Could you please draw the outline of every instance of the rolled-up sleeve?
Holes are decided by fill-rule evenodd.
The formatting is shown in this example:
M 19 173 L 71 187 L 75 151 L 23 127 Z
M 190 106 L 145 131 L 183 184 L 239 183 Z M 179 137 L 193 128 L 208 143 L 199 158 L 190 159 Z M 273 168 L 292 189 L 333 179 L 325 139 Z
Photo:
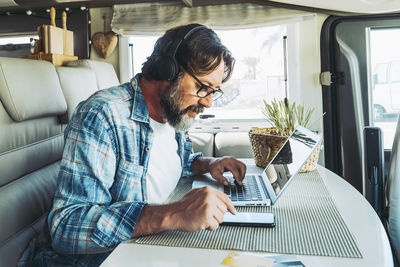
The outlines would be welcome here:
M 177 133 L 177 140 L 180 147 L 180 156 L 182 159 L 182 177 L 189 177 L 193 176 L 193 172 L 192 171 L 191 166 L 196 157 L 203 156 L 202 152 L 198 152 L 194 153 L 192 151 L 192 141 L 188 138 L 184 132 L 179 132 L 181 133 Z

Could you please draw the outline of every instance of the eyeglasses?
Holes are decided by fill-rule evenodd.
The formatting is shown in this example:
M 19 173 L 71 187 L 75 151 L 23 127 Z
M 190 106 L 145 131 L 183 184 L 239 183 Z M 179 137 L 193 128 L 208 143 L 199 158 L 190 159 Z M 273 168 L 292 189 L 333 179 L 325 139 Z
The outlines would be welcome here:
M 220 89 L 215 89 L 209 86 L 204 84 L 194 75 L 188 72 L 187 73 L 191 76 L 200 84 L 200 88 L 199 89 L 196 93 L 197 96 L 201 98 L 204 98 L 211 94 L 212 94 L 212 98 L 214 102 L 216 100 L 219 98 L 223 95 L 223 91 Z

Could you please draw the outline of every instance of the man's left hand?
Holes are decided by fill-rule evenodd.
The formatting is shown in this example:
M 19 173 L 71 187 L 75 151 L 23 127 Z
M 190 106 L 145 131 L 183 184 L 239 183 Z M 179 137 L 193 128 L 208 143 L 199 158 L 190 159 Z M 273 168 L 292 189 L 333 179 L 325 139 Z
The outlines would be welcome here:
M 246 171 L 246 165 L 242 162 L 233 157 L 223 157 L 221 158 L 215 158 L 215 160 L 210 163 L 209 169 L 211 176 L 219 182 L 223 184 L 228 185 L 229 184 L 227 179 L 223 175 L 223 173 L 227 171 L 231 172 L 234 178 L 239 185 L 241 185 L 245 175 Z

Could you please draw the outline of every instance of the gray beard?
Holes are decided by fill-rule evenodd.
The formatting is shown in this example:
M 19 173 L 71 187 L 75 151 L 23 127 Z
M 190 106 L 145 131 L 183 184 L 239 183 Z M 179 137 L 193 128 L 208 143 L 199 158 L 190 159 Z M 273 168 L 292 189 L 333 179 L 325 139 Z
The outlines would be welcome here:
M 177 125 L 173 126 L 174 125 L 170 125 L 177 131 L 185 131 L 189 129 L 194 123 L 195 122 L 195 118 L 188 118 L 182 117 L 180 121 L 179 121 Z
M 163 108 L 169 124 L 177 131 L 185 131 L 189 129 L 193 124 L 196 118 L 192 117 L 186 118 L 185 115 L 190 109 L 198 113 L 204 112 L 204 107 L 192 105 L 182 110 L 181 105 L 183 97 L 181 86 L 181 81 L 184 74 L 180 74 L 177 78 L 165 92 L 161 95 L 160 99 L 160 103 Z

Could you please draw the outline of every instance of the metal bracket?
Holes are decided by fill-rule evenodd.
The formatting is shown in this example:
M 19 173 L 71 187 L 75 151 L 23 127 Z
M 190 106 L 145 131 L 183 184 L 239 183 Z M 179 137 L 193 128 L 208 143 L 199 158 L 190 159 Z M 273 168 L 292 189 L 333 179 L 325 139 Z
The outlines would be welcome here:
M 320 81 L 321 85 L 326 86 L 330 86 L 333 84 L 344 84 L 344 72 L 340 72 L 332 73 L 328 71 L 326 71 L 320 73 Z

